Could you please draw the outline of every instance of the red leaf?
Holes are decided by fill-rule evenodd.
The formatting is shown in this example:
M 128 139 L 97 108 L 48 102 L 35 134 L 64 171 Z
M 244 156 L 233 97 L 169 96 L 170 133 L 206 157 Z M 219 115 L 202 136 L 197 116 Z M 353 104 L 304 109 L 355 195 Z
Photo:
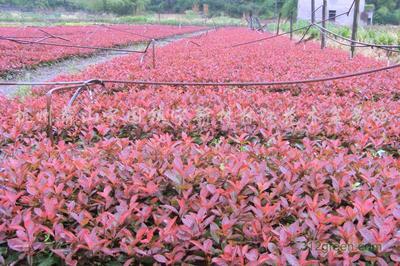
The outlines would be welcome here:
M 19 252 L 28 252 L 30 247 L 29 242 L 27 242 L 17 238 L 16 238 L 6 241 L 8 242 L 8 246 L 12 249 Z
M 162 255 L 158 254 L 153 256 L 155 260 L 161 263 L 167 263 L 167 259 Z

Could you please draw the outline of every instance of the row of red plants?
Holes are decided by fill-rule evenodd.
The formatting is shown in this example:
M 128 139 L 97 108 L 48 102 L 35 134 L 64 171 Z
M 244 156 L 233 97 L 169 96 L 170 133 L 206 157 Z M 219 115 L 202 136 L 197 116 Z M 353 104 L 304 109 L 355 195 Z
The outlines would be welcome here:
M 132 139 L 143 138 L 164 133 L 179 134 L 183 132 L 200 137 L 206 134 L 213 137 L 246 134 L 251 137 L 266 141 L 270 138 L 280 136 L 287 140 L 296 141 L 306 137 L 313 139 L 336 139 L 348 146 L 356 144 L 352 149 L 359 151 L 366 149 L 378 152 L 396 152 L 400 139 L 400 127 L 399 120 L 400 106 L 397 101 L 386 99 L 378 101 L 368 101 L 335 95 L 311 94 L 303 93 L 295 97 L 289 93 L 270 93 L 256 90 L 204 89 L 191 89 L 165 88 L 120 92 L 111 97 L 107 95 L 99 96 L 94 104 L 87 98 L 82 98 L 82 104 L 78 104 L 66 115 L 64 110 L 67 99 L 63 96 L 54 101 L 54 111 L 57 115 L 54 124 L 54 132 L 58 138 L 71 142 L 84 140 L 89 143 L 97 139 L 113 137 L 126 137 Z M 44 134 L 48 122 L 45 109 L 46 100 L 42 99 L 15 104 L 10 100 L 5 100 L 3 104 L 4 108 L 2 121 L 0 143 L 4 144 L 20 141 L 26 138 L 34 138 Z M 23 108 L 26 112 L 19 112 Z
M 59 143 L 54 149 L 45 141 L 35 143 L 35 152 L 25 144 L 14 148 L 18 158 L 3 160 L 3 180 L 1 202 L 2 219 L 0 240 L 10 249 L 4 255 L 7 260 L 16 251 L 23 255 L 19 259 L 31 258 L 41 253 L 54 253 L 70 265 L 92 261 L 106 262 L 112 260 L 128 263 L 213 263 L 221 265 L 252 265 L 277 264 L 306 265 L 321 263 L 350 265 L 354 262 L 398 262 L 398 228 L 400 213 L 397 197 L 400 188 L 399 161 L 389 156 L 381 158 L 363 154 L 352 154 L 335 141 L 302 141 L 303 148 L 291 147 L 287 142 L 272 138 L 269 145 L 243 140 L 229 140 L 221 137 L 212 145 L 196 145 L 193 139 L 183 134 L 181 140 L 173 141 L 176 136 L 164 135 L 134 142 L 112 138 L 89 145 Z M 350 247 L 343 250 L 333 249 L 338 244 Z M 322 244 L 333 246 L 328 251 Z M 360 249 L 368 244 L 372 249 Z
M 0 257 L 7 263 L 17 260 L 34 264 L 43 259 L 55 264 L 63 261 L 70 265 L 118 263 L 127 265 L 148 264 L 286 265 L 343 265 L 375 263 L 381 265 L 400 263 L 400 207 L 398 197 L 400 186 L 400 139 L 399 70 L 322 84 L 274 88 L 271 92 L 265 88 L 186 88 L 107 85 L 108 93 L 97 96 L 93 103 L 84 94 L 70 112 L 66 113 L 63 108 L 70 95 L 56 95 L 53 101 L 57 145 L 51 146 L 46 134 L 46 115 L 43 88 L 37 89 L 35 95 L 20 99 L 0 99 L 2 115 L 0 120 L 1 145 L 0 178 Z M 349 61 L 345 53 L 331 49 L 321 52 L 316 44 L 297 46 L 284 37 L 238 49 L 228 48 L 233 43 L 259 38 L 260 34 L 241 29 L 223 29 L 195 39 L 180 41 L 157 50 L 157 67 L 153 70 L 151 60 L 139 63 L 135 55 L 126 56 L 92 68 L 78 75 L 58 78 L 64 80 L 100 78 L 124 79 L 206 81 L 291 80 L 358 71 L 362 69 L 383 66 L 381 62 L 362 57 Z M 126 89 L 117 93 L 111 89 Z
M 67 45 L 90 46 L 108 48 L 118 46 L 122 46 L 138 42 L 143 42 L 148 41 L 148 37 L 153 38 L 160 38 L 197 31 L 202 29 L 201 27 L 189 26 L 180 27 L 176 26 L 148 25 L 112 25 L 108 26 L 96 25 L 90 26 L 63 26 L 41 27 L 4 27 L 0 28 L 0 37 L 10 37 L 17 40 L 50 43 Z M 78 56 L 89 55 L 100 50 L 66 47 L 52 46 L 37 44 L 23 44 L 12 42 L 8 40 L 0 39 L 0 73 L 20 69 L 26 67 L 32 67 L 42 63 L 52 62 L 72 56 Z M 42 39 L 51 35 L 58 37 L 63 39 L 56 38 Z

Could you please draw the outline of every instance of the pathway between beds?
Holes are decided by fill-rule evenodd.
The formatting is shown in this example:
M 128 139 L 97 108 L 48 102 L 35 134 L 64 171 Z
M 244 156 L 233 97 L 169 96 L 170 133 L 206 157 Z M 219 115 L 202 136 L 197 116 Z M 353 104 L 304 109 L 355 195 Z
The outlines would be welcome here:
M 20 71 L 19 73 L 8 79 L 0 79 L 0 81 L 9 81 L 13 82 L 24 81 L 35 82 L 51 80 L 62 74 L 71 74 L 78 73 L 93 65 L 102 63 L 110 60 L 114 58 L 128 55 L 125 53 L 105 52 L 101 52 L 88 57 L 74 57 L 63 60 L 59 62 L 56 62 L 48 66 L 41 66 L 35 69 L 29 69 Z M 191 33 L 180 34 L 158 40 L 156 43 L 157 47 L 163 46 L 172 42 L 199 35 L 210 30 L 202 30 Z M 25 90 L 23 91 L 30 89 L 13 86 L 0 86 L 0 94 L 11 96 L 15 95 L 18 91 Z M 142 43 L 138 43 L 123 47 L 132 50 L 140 50 L 145 48 L 146 44 Z

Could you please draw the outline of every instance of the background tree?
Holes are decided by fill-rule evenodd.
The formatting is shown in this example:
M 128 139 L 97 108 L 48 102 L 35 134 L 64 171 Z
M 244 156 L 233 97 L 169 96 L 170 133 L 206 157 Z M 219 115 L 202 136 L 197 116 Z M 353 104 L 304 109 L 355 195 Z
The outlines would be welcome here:
M 374 21 L 379 24 L 400 24 L 400 1 L 398 0 L 370 0 L 366 2 L 375 6 Z
M 71 9 L 81 9 L 93 12 L 108 12 L 123 15 L 138 13 L 148 10 L 152 12 L 163 13 L 181 13 L 191 9 L 194 3 L 201 5 L 205 4 L 209 4 L 210 15 L 219 15 L 224 14 L 235 17 L 240 17 L 251 10 L 254 14 L 264 18 L 271 18 L 275 16 L 275 6 L 285 18 L 292 12 L 296 12 L 297 6 L 297 0 L 0 0 L 0 4 L 15 7 L 26 9 L 37 9 L 56 8 L 61 7 Z M 400 0 L 367 0 L 367 3 L 375 6 L 374 22 L 380 24 L 400 24 Z

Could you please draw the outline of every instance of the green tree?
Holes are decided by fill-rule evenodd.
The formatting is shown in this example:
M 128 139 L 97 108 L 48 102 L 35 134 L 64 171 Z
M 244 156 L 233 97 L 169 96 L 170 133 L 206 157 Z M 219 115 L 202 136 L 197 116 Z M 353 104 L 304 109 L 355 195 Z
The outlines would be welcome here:
M 396 0 L 370 0 L 366 2 L 375 6 L 375 8 L 374 19 L 375 23 L 384 24 L 394 24 L 399 25 L 400 23 L 400 1 Z
M 2 4 L 30 9 L 55 8 L 60 7 L 81 9 L 93 12 L 110 12 L 123 15 L 125 14 L 140 13 L 147 10 L 159 13 L 181 13 L 192 8 L 194 3 L 205 4 L 209 5 L 211 15 L 225 14 L 236 17 L 240 17 L 243 13 L 252 11 L 253 14 L 266 18 L 270 18 L 275 16 L 277 12 L 281 12 L 284 17 L 288 17 L 291 12 L 296 12 L 297 6 L 297 0 L 0 0 L 0 4 Z M 375 5 L 375 9 L 374 22 L 381 24 L 400 24 L 400 0 L 367 0 L 367 3 Z
M 150 0 L 134 0 L 133 3 L 134 1 L 135 12 L 138 13 L 145 11 L 147 7 L 150 3 Z

